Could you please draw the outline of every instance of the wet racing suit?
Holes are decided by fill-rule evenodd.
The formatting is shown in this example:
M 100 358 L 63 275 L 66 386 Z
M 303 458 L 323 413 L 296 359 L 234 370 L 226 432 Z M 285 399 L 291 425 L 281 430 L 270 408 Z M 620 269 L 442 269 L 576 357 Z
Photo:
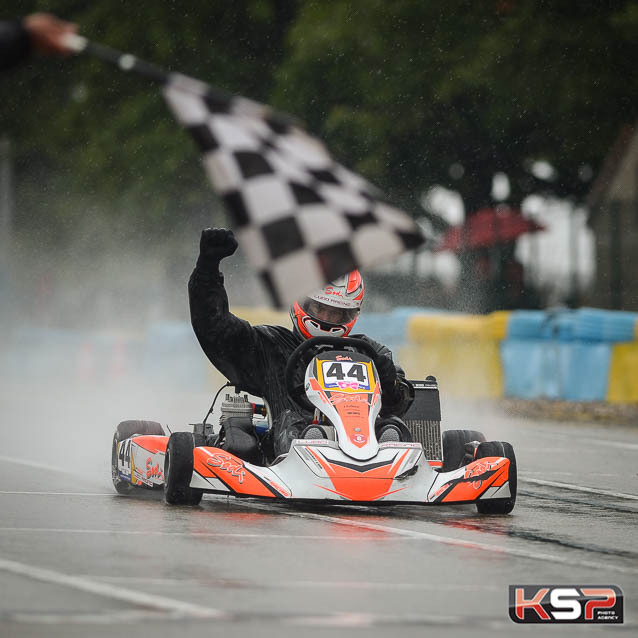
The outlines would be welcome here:
M 202 234 L 199 259 L 189 281 L 189 300 L 192 326 L 202 348 L 213 365 L 234 384 L 242 390 L 266 400 L 270 409 L 273 425 L 273 446 L 275 456 L 288 452 L 292 440 L 299 437 L 305 425 L 310 423 L 312 415 L 305 412 L 288 396 L 283 378 L 286 364 L 292 351 L 304 341 L 304 337 L 284 327 L 264 325 L 253 326 L 230 312 L 223 276 L 219 270 L 219 261 L 224 257 L 233 254 L 238 245 L 231 232 L 223 229 L 206 229 Z M 363 335 L 353 335 L 366 341 L 375 348 L 379 355 L 375 360 L 382 388 L 382 401 L 381 416 L 401 416 L 411 404 L 411 389 L 401 368 L 393 364 L 391 350 Z

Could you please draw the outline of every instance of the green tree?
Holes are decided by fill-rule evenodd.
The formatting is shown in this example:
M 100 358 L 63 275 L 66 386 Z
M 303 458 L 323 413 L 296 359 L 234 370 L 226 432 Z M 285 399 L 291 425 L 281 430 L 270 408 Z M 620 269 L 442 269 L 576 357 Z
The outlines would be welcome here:
M 511 178 L 513 203 L 518 204 L 525 195 L 541 186 L 562 195 L 581 196 L 590 188 L 585 178 L 598 168 L 621 123 L 636 118 L 638 101 L 638 77 L 634 68 L 638 53 L 638 4 L 633 0 L 610 2 L 555 0 L 495 0 L 484 2 L 457 0 L 439 3 L 404 0 L 331 1 L 304 5 L 288 37 L 289 50 L 278 71 L 274 100 L 282 107 L 304 115 L 346 162 L 357 168 L 403 200 L 415 201 L 418 192 L 437 182 L 460 191 L 470 213 L 489 202 L 493 173 L 502 170 Z M 549 160 L 558 173 L 555 183 L 540 185 L 529 172 L 530 160 Z

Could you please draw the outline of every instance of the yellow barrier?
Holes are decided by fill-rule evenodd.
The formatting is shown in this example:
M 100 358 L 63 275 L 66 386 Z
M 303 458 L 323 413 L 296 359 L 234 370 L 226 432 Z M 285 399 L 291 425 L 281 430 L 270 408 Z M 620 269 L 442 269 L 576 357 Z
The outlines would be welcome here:
M 442 391 L 448 396 L 467 398 L 490 398 L 501 397 L 503 393 L 502 367 L 500 358 L 499 343 L 506 335 L 509 312 L 496 312 L 486 316 L 466 315 L 418 315 L 411 318 L 407 325 L 408 344 L 399 350 L 399 360 L 405 368 L 408 378 L 423 378 L 431 373 L 436 377 Z
M 610 367 L 607 400 L 614 403 L 623 403 L 638 402 L 638 342 L 630 342 L 628 343 L 620 343 L 613 346 Z

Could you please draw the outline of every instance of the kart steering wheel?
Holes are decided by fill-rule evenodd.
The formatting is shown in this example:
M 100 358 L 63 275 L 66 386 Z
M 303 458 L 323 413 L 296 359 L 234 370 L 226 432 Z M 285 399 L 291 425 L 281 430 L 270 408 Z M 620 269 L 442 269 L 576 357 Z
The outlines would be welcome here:
M 326 350 L 343 350 L 348 347 L 375 360 L 379 355 L 375 348 L 363 339 L 351 337 L 318 336 L 304 341 L 292 352 L 286 365 L 284 378 L 286 390 L 294 401 L 307 410 L 314 411 L 315 407 L 306 396 L 305 392 L 304 381 L 295 384 L 295 372 L 302 363 L 304 371 L 316 353 L 314 350 L 324 346 Z

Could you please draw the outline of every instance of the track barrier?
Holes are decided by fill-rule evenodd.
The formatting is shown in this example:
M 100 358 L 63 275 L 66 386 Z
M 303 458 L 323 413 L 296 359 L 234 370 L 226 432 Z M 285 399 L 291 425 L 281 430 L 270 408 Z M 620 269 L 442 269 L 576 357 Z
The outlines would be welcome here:
M 409 378 L 423 378 L 431 373 L 437 377 L 442 392 L 451 397 L 466 398 L 509 398 L 638 403 L 638 313 L 618 312 L 586 308 L 577 310 L 496 312 L 486 315 L 456 314 L 421 308 L 399 308 L 389 312 L 363 313 L 354 332 L 366 334 L 389 347 Z M 204 356 L 188 321 L 154 322 L 143 332 L 134 334 L 69 331 L 24 326 L 3 343 L 0 373 L 7 379 L 45 380 L 59 378 L 90 382 L 123 381 L 133 375 L 155 385 L 204 391 L 220 384 L 221 376 Z M 233 308 L 234 313 L 253 324 L 276 324 L 290 327 L 289 313 L 259 308 Z

